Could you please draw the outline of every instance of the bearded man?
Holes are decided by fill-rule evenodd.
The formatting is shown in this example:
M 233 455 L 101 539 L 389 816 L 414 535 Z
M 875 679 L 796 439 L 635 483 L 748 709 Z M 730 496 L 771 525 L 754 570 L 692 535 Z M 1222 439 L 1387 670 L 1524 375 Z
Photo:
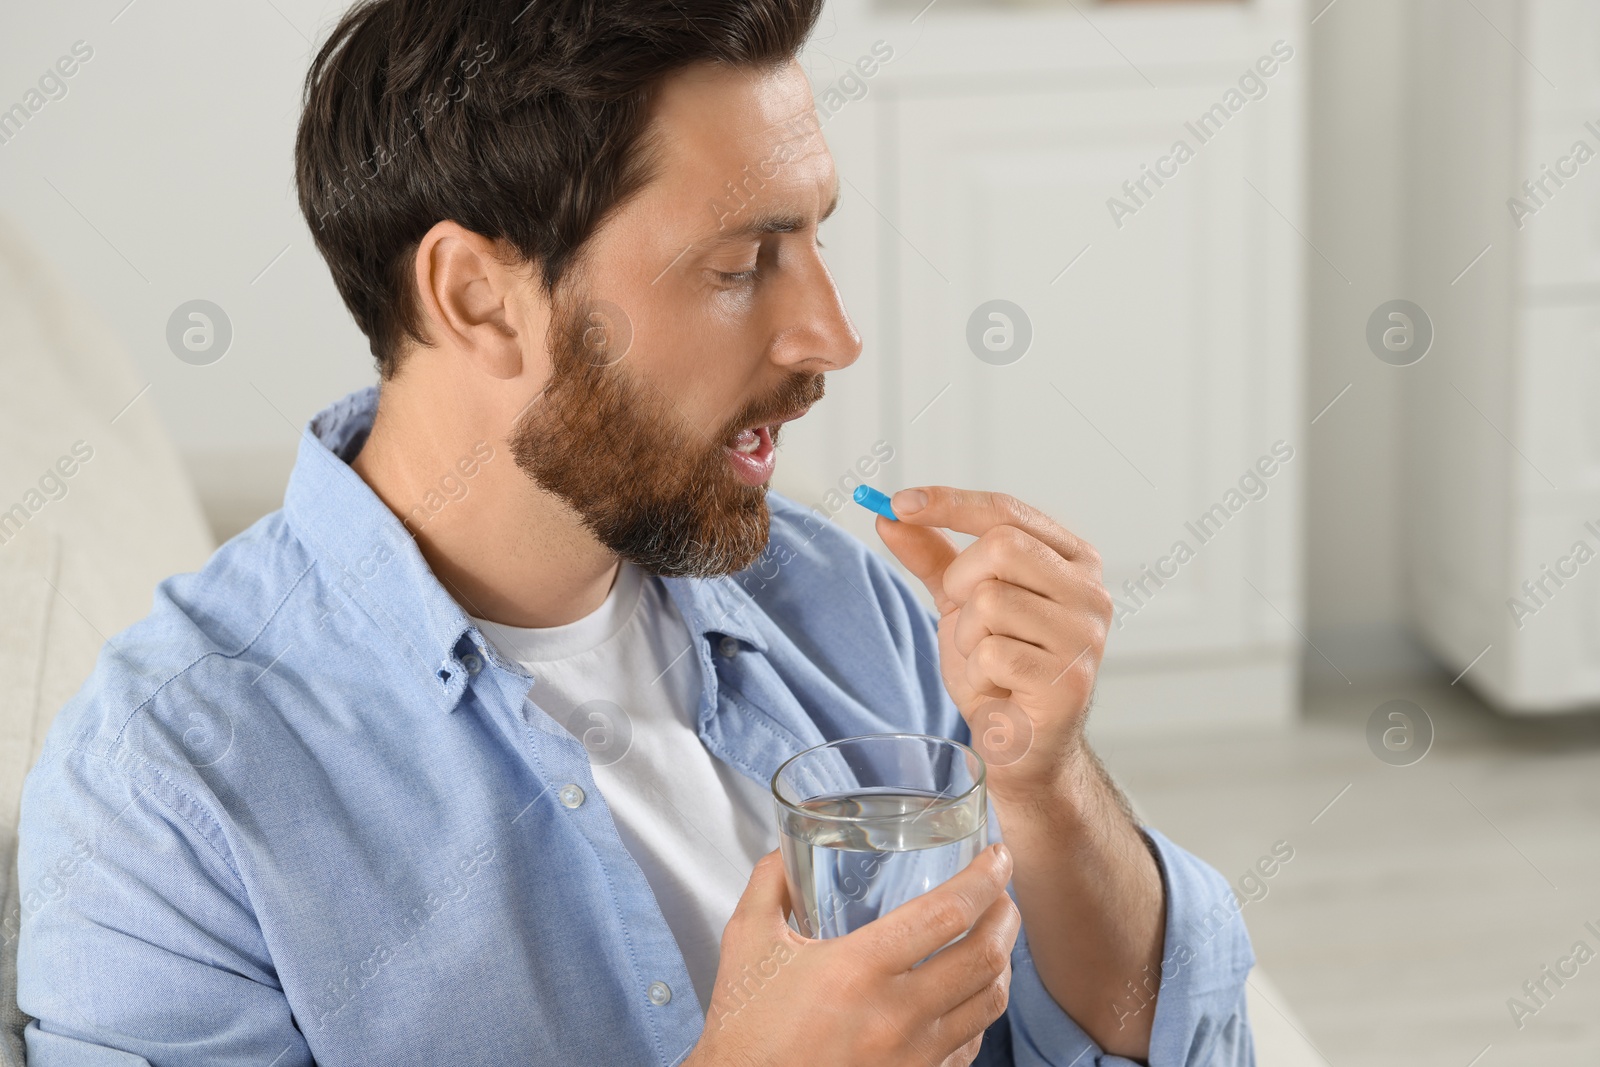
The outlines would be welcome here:
M 816 233 L 840 192 L 798 56 L 822 0 L 365 0 L 345 15 L 310 68 L 295 153 L 300 202 L 318 248 L 378 364 L 381 385 L 335 402 L 305 430 L 283 507 L 222 547 L 202 571 L 162 583 L 152 615 L 110 641 L 95 673 L 58 718 L 22 801 L 20 884 L 60 888 L 23 917 L 18 971 L 29 1058 L 36 1065 L 538 1064 L 885 1067 L 1253 1064 L 1243 991 L 1252 953 L 1229 886 L 1212 870 L 1134 818 L 1086 742 L 1083 727 L 1111 615 L 1095 549 L 1039 511 L 1005 495 L 933 485 L 899 491 L 876 532 L 931 596 L 935 610 L 865 545 L 768 489 L 781 429 L 823 398 L 825 376 L 855 363 L 862 347 L 821 255 Z M 971 741 L 998 705 L 1025 746 L 988 766 L 995 844 L 944 884 L 842 937 L 810 939 L 795 932 L 768 782 L 788 757 L 831 739 L 892 731 Z

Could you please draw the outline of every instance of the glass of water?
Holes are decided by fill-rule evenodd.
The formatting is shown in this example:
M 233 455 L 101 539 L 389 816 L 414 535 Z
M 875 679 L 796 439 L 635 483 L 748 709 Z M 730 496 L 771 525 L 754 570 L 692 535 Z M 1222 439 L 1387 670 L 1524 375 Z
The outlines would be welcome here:
M 965 867 L 989 843 L 985 763 L 971 748 L 949 739 L 919 734 L 870 734 L 825 743 L 791 757 L 773 774 L 772 787 L 779 819 L 780 843 L 797 932 L 812 939 L 842 936 L 941 884 Z

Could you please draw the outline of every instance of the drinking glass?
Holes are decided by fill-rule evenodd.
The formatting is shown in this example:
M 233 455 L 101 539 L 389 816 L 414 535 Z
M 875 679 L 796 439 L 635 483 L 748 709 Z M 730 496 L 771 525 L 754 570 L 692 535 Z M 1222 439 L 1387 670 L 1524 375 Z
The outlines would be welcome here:
M 771 782 L 780 827 L 780 845 L 797 932 L 814 939 L 844 935 L 941 884 L 966 866 L 989 843 L 985 763 L 971 748 L 953 740 L 921 734 L 888 733 L 857 736 L 825 743 L 794 755 L 777 769 Z

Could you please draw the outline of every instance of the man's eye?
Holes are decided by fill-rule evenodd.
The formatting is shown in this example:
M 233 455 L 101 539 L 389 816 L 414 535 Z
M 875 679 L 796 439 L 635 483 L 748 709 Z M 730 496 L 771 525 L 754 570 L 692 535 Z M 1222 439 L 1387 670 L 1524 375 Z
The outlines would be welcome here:
M 756 280 L 759 274 L 759 266 L 743 271 L 733 272 L 719 271 L 715 272 L 723 283 L 729 285 L 743 285 L 748 284 Z M 824 247 L 821 240 L 815 242 L 818 248 Z

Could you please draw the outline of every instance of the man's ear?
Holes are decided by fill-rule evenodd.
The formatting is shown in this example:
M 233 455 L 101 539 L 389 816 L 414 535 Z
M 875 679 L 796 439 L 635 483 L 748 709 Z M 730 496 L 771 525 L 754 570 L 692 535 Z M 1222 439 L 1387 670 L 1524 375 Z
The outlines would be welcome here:
M 518 276 L 500 259 L 496 242 L 448 220 L 436 223 L 420 241 L 414 257 L 414 279 L 431 337 L 461 352 L 476 368 L 496 379 L 513 379 L 523 372 L 523 345 L 529 337 L 528 324 L 522 321 L 522 305 L 513 291 Z M 542 330 L 532 336 L 542 337 Z

